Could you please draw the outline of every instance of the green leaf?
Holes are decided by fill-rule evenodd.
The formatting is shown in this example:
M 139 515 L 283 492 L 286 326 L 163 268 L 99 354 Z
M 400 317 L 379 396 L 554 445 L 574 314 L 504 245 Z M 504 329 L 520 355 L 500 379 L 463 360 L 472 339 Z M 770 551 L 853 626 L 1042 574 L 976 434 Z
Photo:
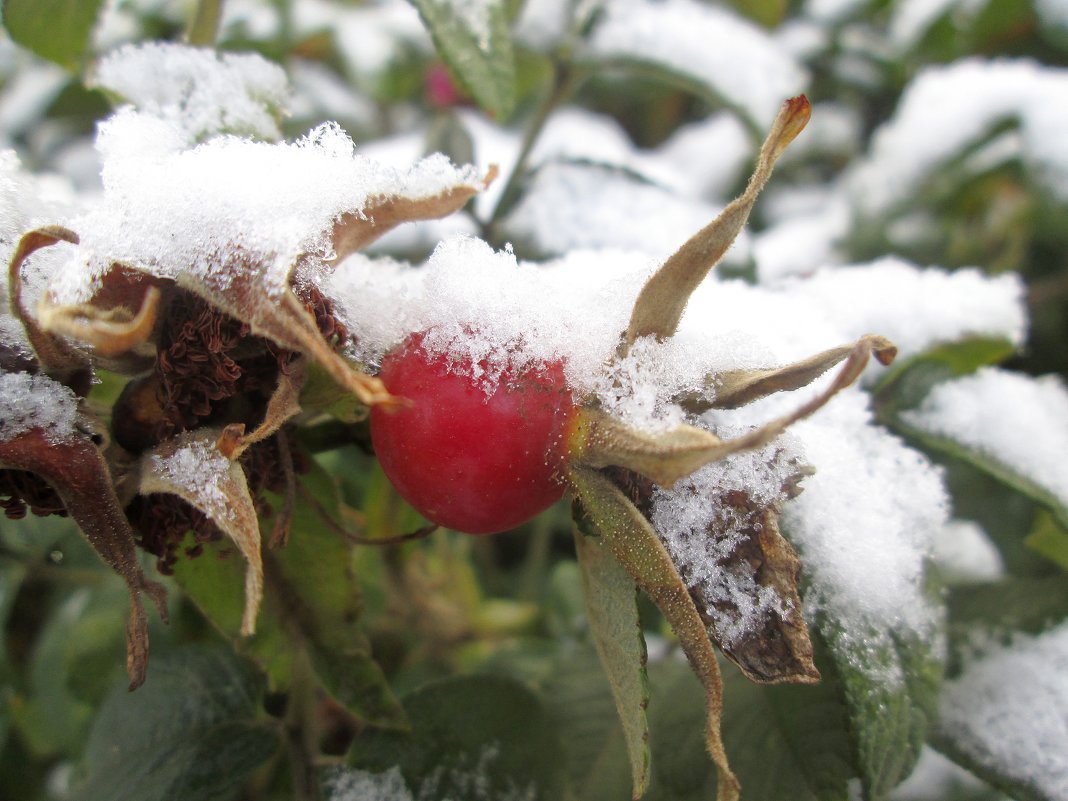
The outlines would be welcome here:
M 533 801 L 558 801 L 563 795 L 565 758 L 555 727 L 538 698 L 526 686 L 508 678 L 485 675 L 453 678 L 428 684 L 405 697 L 404 706 L 413 728 L 410 734 L 380 730 L 367 731 L 356 740 L 348 763 L 353 767 L 378 774 L 398 765 L 413 798 L 428 801 L 474 798 L 521 798 Z
M 938 658 L 933 633 L 930 639 L 893 632 L 886 634 L 845 631 L 835 624 L 822 621 L 828 649 L 837 667 L 847 708 L 857 766 L 867 799 L 882 799 L 912 771 L 928 733 L 928 728 L 936 718 L 944 666 Z
M 239 636 L 243 601 L 243 568 L 238 559 L 219 559 L 218 547 L 195 560 L 179 560 L 174 575 L 196 604 L 218 628 L 263 665 L 273 690 L 285 690 L 292 680 L 293 662 L 301 648 L 305 649 L 324 688 L 360 720 L 375 725 L 398 727 L 405 725 L 403 712 L 371 654 L 370 645 L 360 625 L 362 602 L 352 566 L 352 546 L 325 524 L 324 515 L 339 519 L 337 491 L 328 475 L 316 465 L 310 473 L 301 476 L 287 546 L 264 553 L 265 599 L 255 635 L 245 640 Z M 264 520 L 260 530 L 271 531 L 270 520 Z M 275 509 L 281 506 L 280 499 L 270 496 Z
M 1010 341 L 1001 338 L 973 337 L 961 341 L 939 345 L 923 353 L 894 363 L 883 374 L 873 390 L 880 419 L 892 425 L 898 422 L 897 416 L 901 411 L 918 406 L 934 385 L 954 377 L 972 373 L 980 367 L 1001 362 L 1013 355 L 1017 349 Z
M 739 671 L 729 668 L 725 674 L 724 738 L 730 762 L 742 785 L 744 798 L 766 801 L 845 801 L 849 796 L 847 782 L 855 773 L 847 731 L 848 725 L 833 664 L 817 659 L 824 680 L 818 685 L 758 685 L 746 680 Z M 643 801 L 707 801 L 714 796 L 715 772 L 704 750 L 700 685 L 683 662 L 664 660 L 649 667 L 652 695 L 649 711 L 653 755 L 651 783 Z M 597 795 L 583 801 L 609 801 L 610 796 Z
M 1063 526 L 1059 525 L 1052 515 L 1047 512 L 1042 512 L 1037 517 L 1034 528 L 1025 540 L 1025 545 L 1059 565 L 1063 569 L 1068 571 L 1068 533 Z
M 84 775 L 71 796 L 76 801 L 206 801 L 223 797 L 276 752 L 279 743 L 275 727 L 256 720 L 263 688 L 262 682 L 252 665 L 226 649 L 188 649 L 154 661 L 149 680 L 135 694 L 117 686 L 105 701 L 94 722 L 84 760 Z
M 82 750 L 96 703 L 123 672 L 122 656 L 127 594 L 122 583 L 107 576 L 102 585 L 90 588 L 80 588 L 69 595 L 48 620 L 36 643 L 30 664 L 28 693 L 12 707 L 12 718 L 31 752 L 41 756 L 76 755 Z
M 1016 633 L 1038 634 L 1068 618 L 1068 584 L 1061 575 L 1042 578 L 1011 578 L 992 584 L 956 587 L 948 595 L 950 655 L 957 658 L 973 651 L 977 631 L 987 640 L 992 634 L 1007 642 Z
M 482 107 L 501 121 L 511 114 L 515 104 L 515 62 L 506 6 L 502 0 L 489 0 L 477 3 L 459 3 L 452 0 L 412 0 L 432 38 L 439 53 L 452 72 Z
M 103 0 L 4 0 L 2 12 L 4 24 L 14 41 L 42 57 L 55 62 L 69 70 L 76 70 L 82 65 L 91 41 L 91 37 Z
M 646 668 L 646 648 L 638 613 L 637 588 L 632 578 L 614 557 L 610 548 L 602 545 L 598 539 L 587 536 L 576 528 L 575 535 L 576 549 L 583 576 L 587 615 L 593 640 L 611 687 L 622 728 L 631 767 L 633 797 L 638 798 L 643 794 L 648 778 L 650 755 L 646 708 L 649 701 Z

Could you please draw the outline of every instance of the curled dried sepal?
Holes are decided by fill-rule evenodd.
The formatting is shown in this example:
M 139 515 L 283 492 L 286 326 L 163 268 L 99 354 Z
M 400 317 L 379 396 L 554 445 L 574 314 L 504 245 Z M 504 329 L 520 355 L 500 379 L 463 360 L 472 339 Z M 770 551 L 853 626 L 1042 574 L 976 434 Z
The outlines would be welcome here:
M 36 251 L 60 242 L 78 244 L 79 238 L 73 231 L 59 226 L 48 226 L 28 232 L 22 236 L 9 262 L 8 289 L 11 314 L 22 323 L 28 340 L 42 368 L 48 375 L 73 388 L 83 395 L 88 393 L 91 368 L 86 356 L 43 328 L 28 310 L 22 299 L 22 267 L 26 259 Z
M 763 370 L 742 370 L 716 373 L 707 378 L 705 391 L 687 393 L 674 399 L 688 411 L 697 415 L 711 409 L 734 409 L 778 392 L 795 390 L 807 385 L 851 354 L 855 348 L 855 344 L 830 349 L 803 360 L 782 367 Z M 870 341 L 872 353 L 879 362 L 885 365 L 890 363 L 896 355 L 896 348 L 888 339 L 875 335 L 867 335 L 859 341 Z
M 246 433 L 244 424 L 230 424 L 223 429 L 216 444 L 218 449 L 227 459 L 236 460 L 252 445 L 268 438 L 273 435 L 287 422 L 301 412 L 299 400 L 307 375 L 305 359 L 299 358 L 288 365 L 286 371 L 279 373 L 276 386 L 267 404 L 262 421 L 250 432 Z
M 177 496 L 202 512 L 232 540 L 246 560 L 245 607 L 241 625 L 241 634 L 248 637 L 255 632 L 255 625 L 263 595 L 263 568 L 259 524 L 244 472 L 240 464 L 225 457 L 215 445 L 222 432 L 218 429 L 199 429 L 167 440 L 141 456 L 137 477 L 139 494 L 165 493 Z
M 153 332 L 159 311 L 162 294 L 158 288 L 149 285 L 136 314 L 126 309 L 100 309 L 92 305 L 62 306 L 52 304 L 47 298 L 38 305 L 38 317 L 42 329 L 51 333 L 65 336 L 91 346 L 96 354 L 105 357 L 116 356 L 132 351 L 149 340 Z
M 737 438 L 724 440 L 709 432 L 693 426 L 683 425 L 663 433 L 651 434 L 633 428 L 595 409 L 583 408 L 578 412 L 569 445 L 569 457 L 573 463 L 595 468 L 617 466 L 639 473 L 663 487 L 670 487 L 678 480 L 708 463 L 722 459 L 736 452 L 763 447 L 781 434 L 787 427 L 817 411 L 836 394 L 858 378 L 873 352 L 881 363 L 888 364 L 896 353 L 896 348 L 883 337 L 868 335 L 844 350 L 848 357 L 837 377 L 827 389 L 789 415 L 784 416 Z
M 144 591 L 152 599 L 162 619 L 167 621 L 166 592 L 162 586 L 146 579 L 138 562 L 133 531 L 119 503 L 105 459 L 88 434 L 76 432 L 58 441 L 48 437 L 38 428 L 0 442 L 0 466 L 31 471 L 50 484 L 61 498 L 65 507 L 95 551 L 127 584 L 131 600 L 131 611 L 126 628 L 127 650 L 127 667 L 131 691 L 145 682 L 149 651 L 147 617 L 139 594 Z
M 770 177 L 775 163 L 784 150 L 806 125 L 811 114 L 811 105 L 804 95 L 786 100 L 761 148 L 756 167 L 744 192 L 734 200 L 708 225 L 683 244 L 651 277 L 639 293 L 619 352 L 624 356 L 636 339 L 645 336 L 654 336 L 661 340 L 674 334 L 690 296 L 738 236 L 747 219 L 759 193 Z
M 706 746 L 717 768 L 717 800 L 734 801 L 739 797 L 740 786 L 729 766 L 720 731 L 722 712 L 722 681 L 714 648 L 691 596 L 680 578 L 668 553 L 646 518 L 613 482 L 599 471 L 576 465 L 569 470 L 569 482 L 584 511 L 616 558 L 637 584 L 655 603 L 670 624 L 705 692 L 707 709 Z

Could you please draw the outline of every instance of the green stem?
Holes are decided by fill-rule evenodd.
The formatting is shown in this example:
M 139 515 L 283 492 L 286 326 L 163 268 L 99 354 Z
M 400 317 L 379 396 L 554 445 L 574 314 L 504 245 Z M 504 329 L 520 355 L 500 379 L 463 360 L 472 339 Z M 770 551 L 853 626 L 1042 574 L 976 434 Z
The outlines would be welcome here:
M 505 212 L 512 204 L 519 190 L 519 183 L 526 170 L 530 154 L 549 117 L 572 93 L 585 76 L 567 64 L 554 64 L 551 88 L 537 108 L 526 129 L 517 160 L 507 180 L 492 214 L 484 229 L 487 238 L 492 239 L 493 229 Z
M 222 12 L 223 0 L 198 0 L 194 16 L 187 30 L 187 40 L 190 45 L 197 46 L 210 47 L 214 45 L 217 38 Z

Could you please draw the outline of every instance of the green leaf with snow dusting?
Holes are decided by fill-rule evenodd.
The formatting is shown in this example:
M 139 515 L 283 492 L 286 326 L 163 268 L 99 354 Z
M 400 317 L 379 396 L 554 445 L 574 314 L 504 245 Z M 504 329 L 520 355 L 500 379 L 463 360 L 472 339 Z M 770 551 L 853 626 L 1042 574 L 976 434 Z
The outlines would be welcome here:
M 480 105 L 499 120 L 507 119 L 515 106 L 515 61 L 506 5 L 502 0 L 410 0 L 418 9 L 439 53 L 450 69 Z
M 433 682 L 405 696 L 404 706 L 412 725 L 411 733 L 371 730 L 356 738 L 348 764 L 360 771 L 380 775 L 397 766 L 412 797 L 424 801 L 443 801 L 447 799 L 482 799 L 499 801 L 556 801 L 563 797 L 565 758 L 554 726 L 538 698 L 520 682 L 496 676 L 485 675 L 460 677 Z
M 71 71 L 80 67 L 86 54 L 103 0 L 4 0 L 2 12 L 4 25 L 14 41 L 42 57 L 57 63 Z
M 593 537 L 588 537 L 576 528 L 575 537 L 577 555 L 582 571 L 587 614 L 593 640 L 610 683 L 623 732 L 630 763 L 634 798 L 641 797 L 647 784 L 650 759 L 648 725 L 645 711 L 649 701 L 646 668 L 646 648 L 638 613 L 637 588 L 633 580 L 616 559 L 609 548 Z
M 927 737 L 929 727 L 936 717 L 943 667 L 936 655 L 935 633 L 926 638 L 914 634 L 864 635 L 855 631 L 844 632 L 834 624 L 822 621 L 828 649 L 837 667 L 850 722 L 849 730 L 866 799 L 881 799 L 911 772 Z

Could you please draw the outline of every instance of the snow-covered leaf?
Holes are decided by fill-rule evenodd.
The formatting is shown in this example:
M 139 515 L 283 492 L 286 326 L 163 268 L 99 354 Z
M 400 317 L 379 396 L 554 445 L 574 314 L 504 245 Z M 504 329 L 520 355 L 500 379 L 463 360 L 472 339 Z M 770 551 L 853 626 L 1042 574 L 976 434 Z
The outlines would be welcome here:
M 509 118 L 515 103 L 515 68 L 507 5 L 503 0 L 412 0 L 432 36 L 438 52 L 482 107 L 501 120 Z
M 935 745 L 948 756 L 1014 797 L 1031 801 L 1058 801 L 1068 793 L 1068 751 L 1058 745 L 1068 741 L 1068 625 L 1063 624 L 1035 637 L 1019 635 L 1009 644 L 994 646 L 967 662 L 961 674 L 948 681 L 942 696 L 940 719 Z
M 575 537 L 577 557 L 582 571 L 587 616 L 593 640 L 610 683 L 630 762 L 634 799 L 642 795 L 648 780 L 649 762 L 649 735 L 646 713 L 649 697 L 646 669 L 646 648 L 638 614 L 637 589 L 632 578 L 617 562 L 610 549 L 595 538 L 586 536 L 576 527 Z
M 727 9 L 687 0 L 656 2 L 652 0 L 622 0 L 605 4 L 584 47 L 579 50 L 578 57 L 601 67 L 607 63 L 640 65 L 657 69 L 741 110 L 755 127 L 761 128 L 769 124 L 782 100 L 803 90 L 807 79 L 803 69 L 759 27 Z
M 926 444 L 967 460 L 1051 509 L 1062 526 L 1068 526 L 1068 464 L 1063 460 L 1068 448 L 1068 391 L 1059 377 L 1053 375 L 1035 378 L 987 366 L 974 374 L 937 384 L 918 408 L 903 415 L 901 420 Z

